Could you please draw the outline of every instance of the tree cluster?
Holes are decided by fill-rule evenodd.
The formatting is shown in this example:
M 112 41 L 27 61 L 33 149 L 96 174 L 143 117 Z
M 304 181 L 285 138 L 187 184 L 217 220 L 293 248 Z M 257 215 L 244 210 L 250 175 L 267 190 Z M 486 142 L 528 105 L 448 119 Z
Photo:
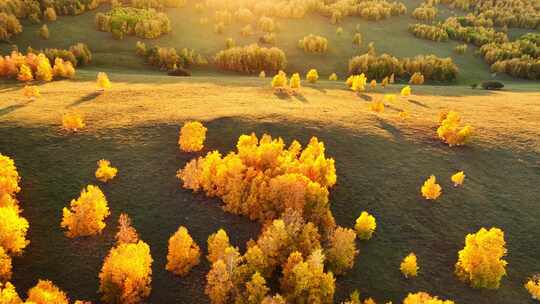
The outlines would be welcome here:
M 267 48 L 254 44 L 242 47 L 240 46 L 231 48 L 218 52 L 214 57 L 214 61 L 218 68 L 225 70 L 228 70 L 247 73 L 258 73 L 263 70 L 270 72 L 276 72 L 285 69 L 287 62 L 285 54 L 282 50 L 276 47 Z
M 431 40 L 439 42 L 448 40 L 448 35 L 445 29 L 439 26 L 435 25 L 430 25 L 417 23 L 409 26 L 409 31 L 415 36 L 420 38 L 425 39 Z
M 98 30 L 106 32 L 111 32 L 115 39 L 123 39 L 125 35 L 133 35 L 142 38 L 156 38 L 162 35 L 169 33 L 171 29 L 170 21 L 166 14 L 157 11 L 153 9 L 147 9 L 128 7 L 117 7 L 106 13 L 97 13 L 95 17 L 95 23 Z

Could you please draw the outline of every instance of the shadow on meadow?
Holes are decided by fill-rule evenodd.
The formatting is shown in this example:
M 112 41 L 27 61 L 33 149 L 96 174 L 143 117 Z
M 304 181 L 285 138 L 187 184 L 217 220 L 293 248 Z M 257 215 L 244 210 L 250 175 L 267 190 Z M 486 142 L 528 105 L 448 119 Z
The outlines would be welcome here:
M 358 243 L 360 252 L 353 270 L 336 280 L 336 302 L 343 299 L 354 289 L 381 302 L 391 300 L 398 304 L 408 292 L 424 291 L 462 303 L 528 303 L 529 297 L 522 285 L 527 276 L 540 270 L 537 255 L 540 245 L 532 232 L 538 229 L 540 214 L 537 195 L 529 187 L 540 183 L 537 154 L 516 154 L 509 146 L 490 150 L 474 145 L 452 149 L 436 141 L 412 142 L 401 136 L 398 128 L 380 119 L 379 126 L 389 133 L 389 137 L 360 134 L 352 130 L 287 122 L 275 123 L 251 121 L 238 118 L 221 118 L 206 123 L 209 130 L 205 151 L 195 154 L 180 153 L 177 144 L 179 125 L 160 125 L 98 130 L 66 136 L 51 128 L 23 128 L 5 124 L 0 126 L 0 152 L 14 158 L 22 178 L 22 191 L 18 196 L 24 209 L 23 213 L 30 223 L 29 238 L 31 242 L 24 254 L 14 260 L 14 282 L 18 290 L 23 291 L 34 285 L 38 278 L 51 279 L 71 297 L 97 301 L 98 275 L 103 259 L 113 244 L 117 218 L 120 212 L 128 212 L 142 238 L 150 245 L 154 262 L 150 303 L 209 303 L 204 291 L 205 275 L 209 268 L 205 258 L 188 276 L 179 279 L 165 270 L 168 237 L 184 224 L 205 254 L 207 236 L 221 227 L 226 229 L 233 244 L 244 250 L 246 241 L 259 235 L 260 225 L 245 218 L 225 213 L 218 206 L 220 202 L 181 188 L 174 174 L 192 158 L 216 149 L 224 153 L 234 150 L 238 135 L 252 132 L 283 137 L 287 144 L 295 138 L 305 145 L 311 136 L 317 136 L 325 143 L 327 155 L 336 159 L 338 183 L 331 191 L 331 207 L 338 224 L 351 227 L 361 211 L 367 210 L 377 218 L 378 228 L 372 240 Z M 463 247 L 466 234 L 476 232 L 479 227 L 499 227 L 504 230 L 509 254 L 508 276 L 503 279 L 501 289 L 494 291 L 474 290 L 457 280 L 453 273 L 458 251 Z M 109 184 L 99 184 L 107 197 L 112 214 L 102 235 L 72 240 L 64 236 L 59 226 L 62 208 L 78 195 L 85 185 L 98 183 L 93 175 L 100 158 L 109 159 L 119 170 L 119 176 Z M 427 202 L 420 197 L 419 187 L 430 174 L 436 174 L 444 193 L 437 202 Z M 412 250 L 418 255 L 420 268 L 419 278 L 404 280 L 399 271 L 399 263 Z M 463 188 L 453 188 L 449 176 L 459 170 L 464 170 L 467 176 Z

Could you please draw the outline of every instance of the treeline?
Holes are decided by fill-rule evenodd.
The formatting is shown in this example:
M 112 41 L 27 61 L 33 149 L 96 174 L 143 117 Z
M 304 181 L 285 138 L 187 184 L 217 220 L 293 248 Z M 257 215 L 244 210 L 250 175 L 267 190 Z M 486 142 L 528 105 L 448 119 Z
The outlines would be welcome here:
M 125 35 L 134 35 L 141 38 L 156 38 L 171 31 L 170 21 L 167 15 L 152 9 L 143 9 L 127 7 L 117 7 L 106 13 L 97 13 L 95 17 L 95 23 L 99 31 L 111 32 L 115 39 L 123 39 Z
M 358 75 L 363 74 L 370 79 L 383 79 L 393 74 L 396 78 L 409 79 L 414 73 L 421 73 L 426 80 L 445 81 L 453 81 L 457 78 L 458 72 L 458 68 L 453 62 L 451 58 L 440 58 L 434 55 L 419 55 L 413 58 L 406 58 L 400 59 L 388 54 L 378 55 L 373 51 L 354 57 L 349 60 L 349 68 L 348 70 L 350 75 Z
M 529 33 L 512 42 L 498 43 L 491 43 L 483 45 L 480 49 L 480 53 L 486 62 L 491 65 L 491 71 L 499 73 L 506 73 L 515 77 L 530 79 L 540 79 L 540 34 L 533 33 Z
M 432 25 L 422 24 L 416 23 L 418 24 L 411 24 L 409 27 L 409 31 L 415 36 L 419 38 L 431 40 L 439 42 L 443 41 L 447 41 L 449 37 L 445 29 L 437 25 Z
M 170 48 L 155 46 L 147 47 L 145 43 L 141 42 L 137 42 L 136 47 L 136 54 L 146 59 L 146 62 L 161 69 L 168 70 L 174 70 L 178 68 L 188 68 L 192 66 L 202 66 L 208 64 L 208 62 L 202 55 L 197 53 L 192 49 L 184 48 L 178 51 L 174 48 Z
M 88 65 L 92 59 L 92 54 L 89 48 L 86 44 L 80 42 L 76 44 L 71 46 L 67 49 L 48 48 L 41 50 L 36 50 L 30 47 L 27 49 L 27 53 L 32 53 L 37 54 L 41 53 L 45 54 L 48 59 L 53 63 L 56 58 L 61 58 L 62 60 L 71 62 L 73 66 L 77 67 L 78 66 Z
M 538 4 L 533 1 L 521 0 L 500 0 L 496 1 L 488 0 L 444 0 L 443 2 L 454 8 L 458 8 L 466 11 L 470 11 L 479 18 L 490 20 L 492 25 L 502 27 L 501 26 L 534 29 L 538 29 L 540 26 L 540 15 L 538 12 Z
M 286 69 L 287 61 L 285 53 L 280 49 L 276 47 L 267 48 L 254 44 L 251 45 L 234 47 L 218 52 L 214 57 L 214 62 L 219 69 L 248 73 L 259 73 L 260 71 L 275 72 Z
M 473 44 L 477 46 L 481 46 L 487 43 L 493 42 L 500 43 L 507 42 L 508 40 L 506 33 L 497 31 L 493 28 L 491 28 L 480 26 L 463 26 L 460 22 L 456 17 L 449 17 L 443 24 L 442 26 L 446 31 L 450 39 L 462 41 Z
M 181 7 L 185 6 L 187 2 L 187 0 L 131 0 L 131 6 L 135 7 L 136 8 L 147 8 L 145 9 L 152 8 L 162 10 L 166 8 L 170 8 Z
M 430 4 L 426 3 L 423 3 L 418 7 L 413 10 L 412 15 L 416 19 L 428 22 L 432 22 L 436 17 L 438 12 L 437 8 Z

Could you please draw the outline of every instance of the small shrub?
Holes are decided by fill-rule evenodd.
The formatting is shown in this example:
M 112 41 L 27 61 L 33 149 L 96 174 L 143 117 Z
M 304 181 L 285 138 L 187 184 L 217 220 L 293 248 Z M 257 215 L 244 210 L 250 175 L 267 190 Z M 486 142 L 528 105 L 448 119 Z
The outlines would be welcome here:
M 295 73 L 291 76 L 290 80 L 290 84 L 289 85 L 291 89 L 299 89 L 301 85 L 301 81 L 299 73 Z
M 459 44 L 461 45 L 457 45 L 454 49 L 454 51 L 458 54 L 464 54 L 466 51 L 468 47 L 467 44 Z
M 96 178 L 100 181 L 105 183 L 111 180 L 117 175 L 118 169 L 114 167 L 112 167 L 110 161 L 102 159 L 98 161 L 98 167 L 95 173 Z
M 273 78 L 271 82 L 272 89 L 273 88 L 282 88 L 286 86 L 287 82 L 287 78 L 286 73 L 280 70 Z
M 337 81 L 338 79 L 338 77 L 336 73 L 332 73 L 329 77 L 328 79 L 331 81 Z
M 27 302 L 39 304 L 52 304 L 50 303 L 59 304 L 69 304 L 69 300 L 65 292 L 62 291 L 50 281 L 46 280 L 39 280 L 36 286 L 32 287 L 28 292 Z
M 450 146 L 460 146 L 466 144 L 470 139 L 472 135 L 473 130 L 471 126 L 467 125 L 461 128 L 461 116 L 456 111 L 450 111 L 440 119 L 442 119 L 441 124 L 437 130 L 437 134 L 439 138 Z
M 469 283 L 473 288 L 478 288 L 499 289 L 501 278 L 506 275 L 506 268 L 507 262 L 502 258 L 507 254 L 506 244 L 504 238 L 504 233 L 501 229 L 495 228 L 488 229 L 482 228 L 475 234 L 468 234 L 465 241 L 465 246 L 458 254 L 458 261 L 455 267 L 456 275 L 462 280 Z
M 53 7 L 49 7 L 45 9 L 43 13 L 43 16 L 46 21 L 56 21 L 57 19 L 57 17 L 55 9 Z
M 409 81 L 410 84 L 417 85 L 422 85 L 424 82 L 424 76 L 419 72 L 415 72 L 411 77 Z
M 62 128 L 67 131 L 77 132 L 79 130 L 84 128 L 85 124 L 83 118 L 80 114 L 76 113 L 65 113 L 62 117 Z
M 193 240 L 185 227 L 181 226 L 169 239 L 166 269 L 180 276 L 186 275 L 193 267 L 199 264 L 200 260 L 200 250 L 198 245 Z
M 99 72 L 97 75 L 97 86 L 103 91 L 111 88 L 111 83 L 106 73 L 104 72 Z
M 70 209 L 66 208 L 63 209 L 63 216 L 61 224 L 61 228 L 67 228 L 66 235 L 70 238 L 100 234 L 106 225 L 104 221 L 110 214 L 106 198 L 102 191 L 96 186 L 88 185 L 86 189 L 83 189 L 78 199 L 73 199 L 70 204 Z
M 49 39 L 50 34 L 49 31 L 49 30 L 46 24 L 45 24 L 40 28 L 39 32 L 39 36 L 43 39 Z
M 432 174 L 424 183 L 421 188 L 421 192 L 423 197 L 429 200 L 436 200 L 441 194 L 441 187 L 440 185 L 436 183 L 436 177 Z
M 536 275 L 529 279 L 524 286 L 527 291 L 528 291 L 532 298 L 536 300 L 540 300 L 540 275 Z
M 459 171 L 451 176 L 451 180 L 454 184 L 455 187 L 460 186 L 463 184 L 465 177 L 465 175 L 463 171 Z
M 400 265 L 400 269 L 403 275 L 407 278 L 412 277 L 416 277 L 418 272 L 419 268 L 417 264 L 417 258 L 415 254 L 414 253 L 410 253 L 409 255 L 405 257 Z
M 185 152 L 198 152 L 204 148 L 204 144 L 206 137 L 207 128 L 201 123 L 196 121 L 191 122 L 186 122 L 183 126 L 180 131 L 179 139 L 178 143 L 181 150 Z
M 306 80 L 311 83 L 316 83 L 319 77 L 318 73 L 316 69 L 310 69 L 306 75 Z
M 361 240 L 370 240 L 376 228 L 376 221 L 375 217 L 364 211 L 363 211 L 357 219 L 356 218 L 355 228 L 357 235 Z

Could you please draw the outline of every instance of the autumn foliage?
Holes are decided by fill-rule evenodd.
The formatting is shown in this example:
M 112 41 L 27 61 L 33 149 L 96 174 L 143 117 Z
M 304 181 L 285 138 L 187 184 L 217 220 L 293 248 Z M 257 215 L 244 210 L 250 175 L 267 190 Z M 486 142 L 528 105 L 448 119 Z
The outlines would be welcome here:
M 69 237 L 73 237 L 88 236 L 98 234 L 104 229 L 106 225 L 104 221 L 109 214 L 110 214 L 106 198 L 102 191 L 97 186 L 89 185 L 84 189 L 83 189 L 78 199 L 73 199 L 70 204 L 70 209 L 66 208 L 63 209 L 63 218 L 61 224 L 62 228 L 67 228 L 66 235 Z
M 47 304 L 52 304 L 50 303 L 59 304 L 69 304 L 69 300 L 66 294 L 56 286 L 50 281 L 46 280 L 39 280 L 37 285 L 31 288 L 28 292 L 28 298 L 26 303 Z
M 529 293 L 533 299 L 538 300 L 540 301 L 540 275 L 535 275 L 526 282 L 524 286 L 525 288 Z
M 140 303 L 151 293 L 151 277 L 152 271 L 151 266 L 153 262 L 148 244 L 141 240 L 126 238 L 121 235 L 117 238 L 119 241 L 116 246 L 112 248 L 105 259 L 99 276 L 100 282 L 99 292 L 102 293 L 102 300 L 107 303 L 114 303 L 133 304 Z M 133 231 L 124 227 L 124 231 L 130 231 L 132 236 Z M 127 240 L 131 242 L 123 242 Z M 127 223 L 129 226 L 129 219 Z
M 185 227 L 181 226 L 174 235 L 172 235 L 169 241 L 166 269 L 180 276 L 185 275 L 195 266 L 199 264 L 200 260 L 200 250 L 198 245 L 193 240 L 189 234 L 188 230 Z
M 118 169 L 114 167 L 112 167 L 110 161 L 102 159 L 98 161 L 98 167 L 95 173 L 96 178 L 100 181 L 102 182 L 106 182 L 113 179 L 113 178 L 117 175 Z
M 472 135 L 473 130 L 471 126 L 467 125 L 461 127 L 461 117 L 459 113 L 454 111 L 450 111 L 442 117 L 442 121 L 440 125 L 437 130 L 437 134 L 439 138 L 450 146 L 460 146 L 466 144 L 470 139 Z
M 78 113 L 65 113 L 62 117 L 62 128 L 67 131 L 70 131 L 75 132 L 85 127 L 85 124 L 82 116 Z
M 435 200 L 441 195 L 442 189 L 440 185 L 436 183 L 436 177 L 432 174 L 424 183 L 421 188 L 421 193 L 423 197 L 429 200 Z
M 437 297 L 432 296 L 427 293 L 423 292 L 419 292 L 417 293 L 409 293 L 407 297 L 404 299 L 403 304 L 454 304 L 454 302 L 449 300 L 442 300 Z
M 328 221 L 334 221 L 329 217 L 328 202 L 328 187 L 335 185 L 336 179 L 334 160 L 325 157 L 325 151 L 324 144 L 313 137 L 304 150 L 296 140 L 287 149 L 281 138 L 274 139 L 267 134 L 258 139 L 256 134 L 240 136 L 237 145 L 237 152 L 232 152 L 224 157 L 217 151 L 210 152 L 206 156 L 193 160 L 186 165 L 184 169 L 178 171 L 178 178 L 182 180 L 184 187 L 196 191 L 203 191 L 210 197 L 218 196 L 224 201 L 224 210 L 237 214 L 244 214 L 253 219 L 263 220 L 278 218 L 286 209 L 290 208 L 302 212 L 305 218 L 318 224 Z
M 187 152 L 196 152 L 202 150 L 204 146 L 204 142 L 206 137 L 207 128 L 201 123 L 197 121 L 191 121 L 184 124 L 180 131 L 179 141 L 178 142 L 181 150 Z
M 364 240 L 370 240 L 376 228 L 376 221 L 375 217 L 364 211 L 363 211 L 357 219 L 355 224 L 355 228 L 358 238 Z
M 507 252 L 506 245 L 504 238 L 504 232 L 498 228 L 494 228 L 488 229 L 482 228 L 476 233 L 472 234 L 468 234 L 465 240 L 465 246 L 458 254 L 458 261 L 455 266 L 456 275 L 462 280 L 469 283 L 473 288 L 482 288 L 495 289 L 499 288 L 501 278 L 506 275 L 506 267 L 508 263 L 503 259 Z
M 400 269 L 403 275 L 407 278 L 412 277 L 416 277 L 418 273 L 419 268 L 417 262 L 417 258 L 415 254 L 411 253 L 405 257 L 400 265 Z

